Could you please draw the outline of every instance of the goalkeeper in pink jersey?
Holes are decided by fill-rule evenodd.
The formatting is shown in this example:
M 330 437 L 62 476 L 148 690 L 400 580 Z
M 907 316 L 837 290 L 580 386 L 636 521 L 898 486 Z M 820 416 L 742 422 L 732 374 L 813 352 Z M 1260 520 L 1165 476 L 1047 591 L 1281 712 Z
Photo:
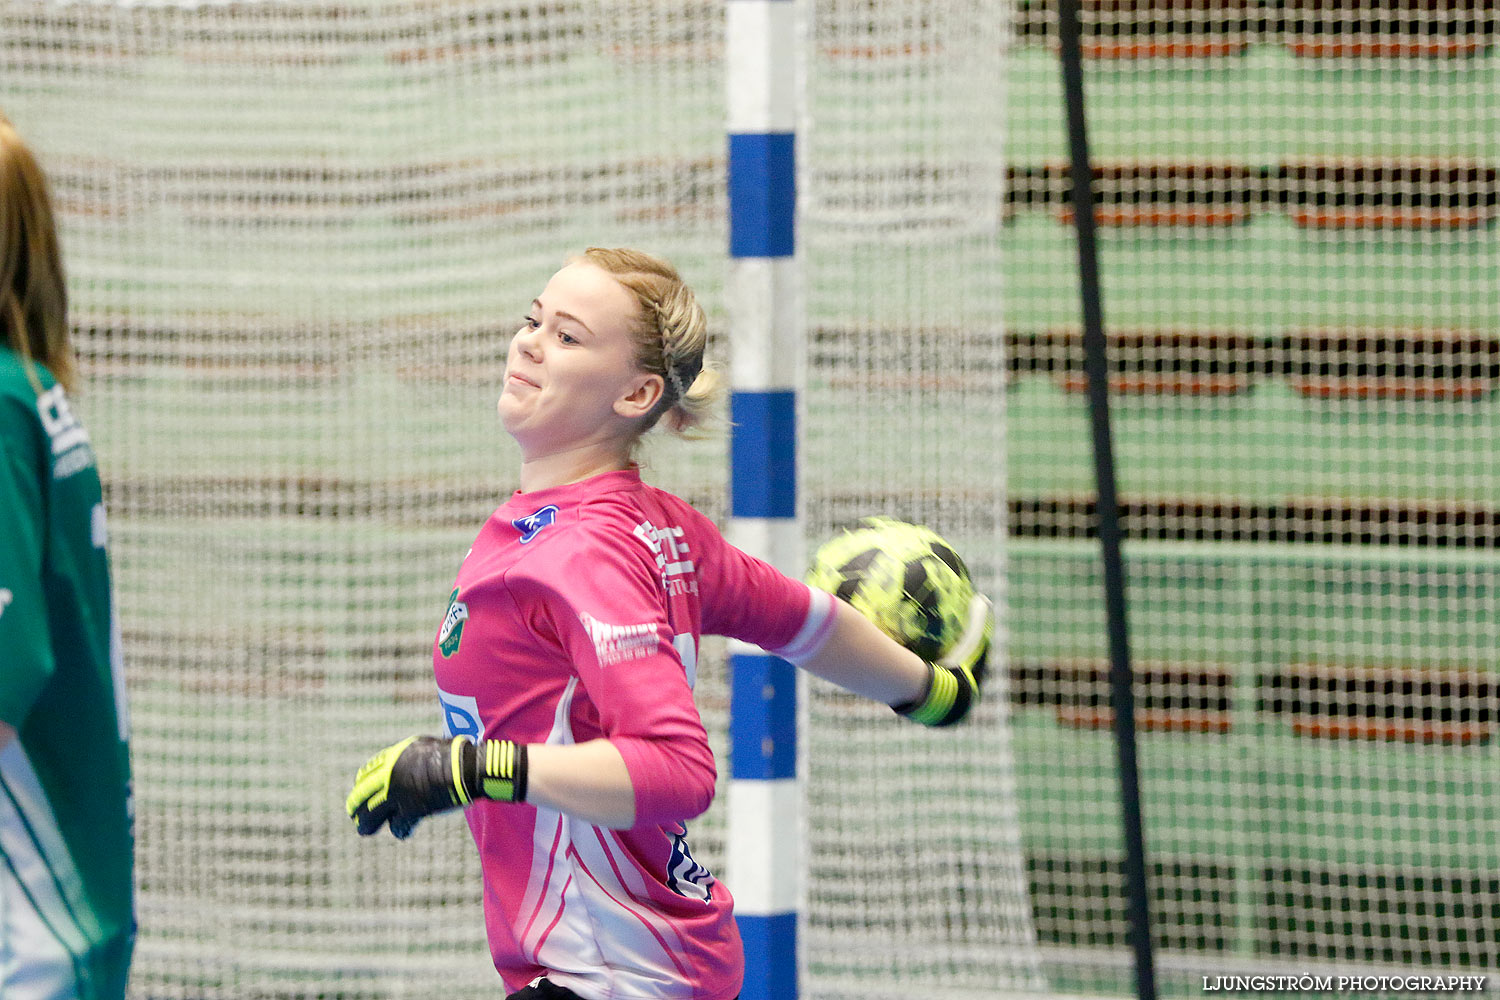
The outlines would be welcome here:
M 492 957 L 512 997 L 596 1000 L 734 1000 L 743 978 L 743 958 L 728 889 L 691 857 L 684 823 L 707 810 L 715 789 L 715 763 L 693 697 L 700 635 L 718 634 L 753 643 L 847 689 L 939 725 L 958 720 L 977 699 L 985 644 L 964 664 L 936 667 L 899 646 L 853 609 L 729 545 L 709 520 L 679 498 L 643 483 L 631 457 L 641 435 L 662 420 L 678 433 L 697 426 L 716 393 L 716 376 L 702 365 L 707 326 L 703 311 L 671 265 L 642 252 L 591 248 L 554 274 L 511 342 L 498 411 L 521 451 L 520 489 L 488 519 L 462 563 L 434 644 L 433 661 L 446 735 L 409 738 L 382 750 L 360 769 L 346 806 L 361 835 L 386 826 L 403 839 L 424 816 L 462 807 L 482 859 L 486 926 Z M 970 627 L 988 633 L 992 619 L 987 603 Z

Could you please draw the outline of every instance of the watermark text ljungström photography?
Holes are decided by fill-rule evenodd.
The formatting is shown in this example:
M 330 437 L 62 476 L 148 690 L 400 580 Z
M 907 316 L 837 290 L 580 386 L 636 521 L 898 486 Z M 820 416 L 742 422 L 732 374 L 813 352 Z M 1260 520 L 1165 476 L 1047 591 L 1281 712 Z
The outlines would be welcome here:
M 1307 993 L 1382 994 L 1446 994 L 1486 991 L 1488 977 L 1483 975 L 1398 974 L 1394 975 L 1218 975 L 1202 977 L 1202 992 L 1207 993 Z

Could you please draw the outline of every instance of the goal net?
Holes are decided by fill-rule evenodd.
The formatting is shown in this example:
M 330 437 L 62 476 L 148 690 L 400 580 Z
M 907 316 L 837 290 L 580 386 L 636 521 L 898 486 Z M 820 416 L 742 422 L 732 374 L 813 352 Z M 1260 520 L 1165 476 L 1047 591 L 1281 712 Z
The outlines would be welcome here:
M 478 864 L 462 822 L 431 820 L 408 842 L 356 838 L 341 810 L 353 769 L 378 745 L 439 724 L 427 652 L 460 559 L 486 515 L 513 489 L 516 458 L 493 413 L 506 342 L 536 291 L 566 255 L 590 244 L 637 245 L 674 259 L 707 305 L 721 363 L 726 263 L 723 14 L 721 2 L 545 0 L 157 5 L 0 2 L 0 107 L 36 147 L 55 187 L 85 386 L 77 403 L 101 455 L 133 707 L 141 929 L 131 991 L 137 1000 L 393 1000 L 497 995 L 483 937 Z M 810 354 L 804 463 L 807 531 L 814 540 L 868 512 L 928 522 L 956 542 L 986 591 L 1004 596 L 1005 559 L 1000 117 L 1006 23 L 985 0 L 937 4 L 839 1 L 806 7 L 810 117 L 801 148 Z M 974 726 L 930 734 L 814 684 L 804 753 L 810 830 L 804 930 L 807 996 L 984 995 L 1041 988 L 1011 766 L 1003 649 L 996 652 L 997 680 Z M 650 446 L 647 475 L 719 519 L 725 515 L 723 439 Z M 699 703 L 727 776 L 727 694 L 722 655 L 709 655 L 700 674 Z M 722 870 L 724 797 L 692 830 L 698 859 Z
M 983 589 L 1003 602 L 1005 582 L 1005 358 L 1002 317 L 1003 112 L 1008 8 L 986 1 L 936 4 L 841 0 L 816 4 L 807 44 L 809 121 L 802 172 L 810 354 L 804 477 L 809 535 L 818 540 L 874 511 L 930 526 L 952 541 Z M 847 998 L 910 996 L 912 982 L 943 983 L 943 995 L 981 997 L 1044 988 L 1021 861 L 1002 627 L 985 700 L 971 724 L 937 733 L 889 725 L 890 713 L 815 682 L 804 736 L 810 788 L 810 896 L 805 937 L 811 995 Z
M 1084 2 L 1083 49 L 1116 446 L 1135 663 L 1143 811 L 1159 984 L 1163 994 L 1198 995 L 1220 975 L 1376 976 L 1410 972 L 1483 973 L 1500 965 L 1500 826 L 1495 819 L 1496 631 L 1496 470 L 1500 255 L 1495 223 L 1499 145 L 1494 4 L 1383 0 Z M 1009 391 L 1011 694 L 1028 880 L 1039 942 L 1058 986 L 1112 992 L 1131 989 L 1120 870 L 1121 846 L 1086 408 L 1063 109 L 1051 1 L 1020 3 L 1007 73 L 1006 343 L 1015 379 Z

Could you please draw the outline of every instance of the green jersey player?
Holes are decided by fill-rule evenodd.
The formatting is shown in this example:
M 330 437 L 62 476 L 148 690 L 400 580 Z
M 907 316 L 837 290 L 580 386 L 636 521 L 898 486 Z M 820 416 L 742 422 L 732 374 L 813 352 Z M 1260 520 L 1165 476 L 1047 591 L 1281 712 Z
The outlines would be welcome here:
M 127 729 L 118 627 L 113 616 L 100 481 L 88 435 L 71 411 L 65 389 L 73 381 L 72 353 L 67 340 L 66 299 L 45 178 L 10 124 L 0 115 L 0 450 L 0 995 L 7 1000 L 121 1000 L 125 992 L 134 934 L 132 817 Z

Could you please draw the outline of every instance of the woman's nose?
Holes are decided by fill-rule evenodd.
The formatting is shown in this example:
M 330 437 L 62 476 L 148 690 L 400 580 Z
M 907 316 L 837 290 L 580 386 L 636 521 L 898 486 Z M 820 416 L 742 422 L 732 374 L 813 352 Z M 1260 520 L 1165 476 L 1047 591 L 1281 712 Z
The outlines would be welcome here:
M 516 333 L 514 340 L 517 350 L 524 354 L 531 360 L 535 360 L 539 354 L 541 340 L 539 334 L 541 330 L 524 327 Z

